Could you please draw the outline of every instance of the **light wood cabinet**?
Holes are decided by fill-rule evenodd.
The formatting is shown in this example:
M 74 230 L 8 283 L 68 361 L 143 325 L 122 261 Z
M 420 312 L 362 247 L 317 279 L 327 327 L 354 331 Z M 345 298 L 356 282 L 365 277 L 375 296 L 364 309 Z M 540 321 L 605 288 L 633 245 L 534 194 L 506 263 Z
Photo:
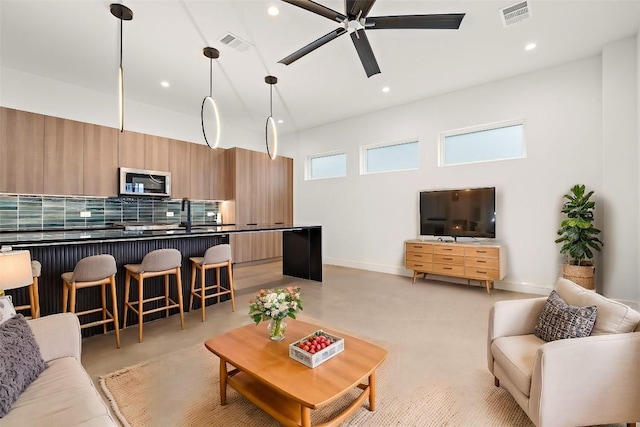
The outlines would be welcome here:
M 43 168 L 44 178 L 43 192 L 47 194 L 70 195 L 83 195 L 83 178 L 84 172 L 83 159 L 84 123 L 46 116 L 45 120 L 44 141 L 44 163 Z
M 193 144 L 183 141 L 177 140 L 170 140 L 169 145 L 169 164 L 168 171 L 171 172 L 171 197 L 179 199 L 191 196 L 191 147 Z
M 120 167 L 124 167 L 140 169 L 145 169 L 146 148 L 145 143 L 145 135 L 140 133 L 128 131 L 118 132 L 118 163 Z
M 232 217 L 237 225 L 245 225 L 280 224 L 291 223 L 293 219 L 293 160 L 285 157 L 279 157 L 272 161 L 267 154 L 238 148 L 227 149 L 227 176 L 234 181 L 228 185 L 231 192 L 232 203 L 225 202 L 233 211 L 223 213 L 223 219 L 227 222 Z M 282 256 L 282 233 L 272 232 L 230 236 L 235 262 L 243 262 L 274 258 Z
M 161 171 L 166 172 L 170 170 L 169 163 L 170 141 L 168 138 L 144 134 L 145 154 L 145 165 L 143 169 Z
M 433 242 L 417 240 L 410 240 L 405 242 L 405 267 L 413 271 L 413 284 L 418 274 L 431 274 L 462 278 L 470 280 L 475 280 L 483 282 L 489 294 L 495 280 L 502 280 L 506 274 L 507 267 L 506 260 L 506 248 L 502 245 L 479 243 L 455 243 Z
M 190 189 L 191 187 L 190 196 L 192 199 L 201 200 L 209 199 L 210 193 L 209 167 L 210 165 L 210 153 L 211 149 L 208 146 L 199 144 L 191 144 L 190 155 L 191 160 L 190 163 Z
M 115 197 L 118 193 L 118 129 L 84 123 L 83 165 L 84 170 L 83 177 L 83 194 L 90 196 L 98 196 Z
M 227 186 L 228 179 L 227 175 L 225 149 L 219 148 L 214 149 L 209 149 L 209 157 L 210 167 L 208 172 L 209 176 L 210 193 L 209 198 L 212 200 L 225 200 L 231 197 L 228 191 L 228 184 Z
M 44 178 L 43 172 L 44 150 L 44 115 L 0 107 L 0 192 L 30 194 L 41 194 L 43 190 Z

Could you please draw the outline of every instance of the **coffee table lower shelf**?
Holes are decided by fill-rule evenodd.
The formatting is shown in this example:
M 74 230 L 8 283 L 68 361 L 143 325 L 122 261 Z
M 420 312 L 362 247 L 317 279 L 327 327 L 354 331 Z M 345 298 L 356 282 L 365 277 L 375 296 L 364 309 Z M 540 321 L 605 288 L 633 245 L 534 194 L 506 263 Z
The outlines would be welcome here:
M 248 374 L 237 369 L 233 369 L 227 373 L 226 383 L 287 427 L 311 427 L 310 413 L 311 409 L 319 409 L 308 407 L 279 393 Z M 370 383 L 357 385 L 363 391 L 353 402 L 333 419 L 324 423 L 314 426 L 317 427 L 336 427 L 363 405 L 364 401 L 369 397 L 369 410 L 375 411 L 375 371 L 368 378 Z M 221 404 L 226 405 L 226 388 L 221 380 Z

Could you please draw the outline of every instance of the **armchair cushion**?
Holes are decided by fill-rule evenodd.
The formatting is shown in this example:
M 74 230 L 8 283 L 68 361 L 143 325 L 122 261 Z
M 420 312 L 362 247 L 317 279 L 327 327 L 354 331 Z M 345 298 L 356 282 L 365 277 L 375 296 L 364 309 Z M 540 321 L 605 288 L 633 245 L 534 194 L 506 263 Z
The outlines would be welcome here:
M 22 392 L 45 370 L 46 366 L 32 332 L 23 315 L 19 314 L 0 325 L 0 418 L 4 417 L 9 411 Z
M 586 289 L 564 278 L 559 278 L 556 283 L 555 289 L 563 300 L 568 304 L 578 306 L 585 306 L 596 305 L 598 308 L 598 314 L 591 335 L 601 335 L 615 333 L 624 333 L 633 332 L 640 321 L 640 313 L 623 304 Z
M 491 345 L 491 350 L 497 365 L 501 366 L 507 376 L 517 388 L 524 395 L 528 397 L 530 393 L 532 375 L 536 353 L 539 348 L 546 342 L 532 334 L 522 335 L 496 338 Z
M 534 329 L 534 334 L 538 337 L 548 342 L 561 339 L 585 337 L 590 335 L 595 323 L 598 311 L 597 306 L 594 305 L 583 307 L 568 305 L 559 295 L 554 289 L 547 300 L 540 315 L 538 322 Z

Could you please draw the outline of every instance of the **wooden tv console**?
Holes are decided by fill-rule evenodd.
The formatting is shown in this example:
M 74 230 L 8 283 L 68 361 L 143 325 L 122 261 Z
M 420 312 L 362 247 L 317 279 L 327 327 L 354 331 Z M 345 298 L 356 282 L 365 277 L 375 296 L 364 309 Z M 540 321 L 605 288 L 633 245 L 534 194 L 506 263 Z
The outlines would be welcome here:
M 494 280 L 502 280 L 506 274 L 506 251 L 504 246 L 495 244 L 488 244 L 484 242 L 474 243 L 461 243 L 421 240 L 406 240 L 405 245 L 405 264 L 407 269 L 413 270 L 413 284 L 418 274 L 425 275 L 430 274 L 455 277 L 470 280 L 476 280 L 484 283 L 487 291 L 490 295 Z

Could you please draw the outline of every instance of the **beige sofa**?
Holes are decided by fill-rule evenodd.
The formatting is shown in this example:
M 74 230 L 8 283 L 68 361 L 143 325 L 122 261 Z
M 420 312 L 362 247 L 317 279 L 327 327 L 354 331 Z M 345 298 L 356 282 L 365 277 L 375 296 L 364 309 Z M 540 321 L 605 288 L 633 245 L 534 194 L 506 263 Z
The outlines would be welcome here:
M 81 340 L 80 327 L 76 314 L 64 313 L 28 320 L 40 349 L 42 356 L 48 367 L 39 377 L 24 390 L 7 415 L 0 419 L 0 427 L 25 426 L 117 426 L 103 400 L 80 363 L 81 349 Z
M 597 315 L 591 336 L 545 342 L 532 333 L 546 301 L 546 297 L 496 302 L 490 312 L 487 349 L 488 367 L 495 377 L 496 384 L 507 389 L 537 427 L 556 426 L 560 427 L 593 425 L 612 423 L 632 423 L 640 421 L 640 314 L 623 304 L 611 300 L 581 287 L 570 281 L 560 278 L 556 284 L 556 291 L 566 303 L 576 306 L 597 305 Z

